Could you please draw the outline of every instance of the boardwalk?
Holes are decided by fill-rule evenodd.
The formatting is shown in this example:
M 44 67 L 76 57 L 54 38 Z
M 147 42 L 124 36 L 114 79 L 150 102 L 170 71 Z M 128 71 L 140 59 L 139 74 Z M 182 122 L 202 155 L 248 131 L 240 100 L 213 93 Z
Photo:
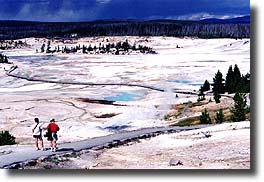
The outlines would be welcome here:
M 106 136 L 98 137 L 85 140 L 76 142 L 60 144 L 58 145 L 59 149 L 55 152 L 51 152 L 50 150 L 42 151 L 35 151 L 34 146 L 18 146 L 20 147 L 13 146 L 8 150 L 13 152 L 2 153 L 4 152 L 0 151 L 0 168 L 9 168 L 23 162 L 31 160 L 35 160 L 41 157 L 46 157 L 51 156 L 57 154 L 63 154 L 69 152 L 77 152 L 86 149 L 91 149 L 95 147 L 99 148 L 112 146 L 116 145 L 120 145 L 138 138 L 145 138 L 157 135 L 157 134 L 173 132 L 179 131 L 199 129 L 210 125 L 197 125 L 195 126 L 189 126 L 181 127 L 177 126 L 169 127 L 149 128 L 132 131 L 119 133 Z

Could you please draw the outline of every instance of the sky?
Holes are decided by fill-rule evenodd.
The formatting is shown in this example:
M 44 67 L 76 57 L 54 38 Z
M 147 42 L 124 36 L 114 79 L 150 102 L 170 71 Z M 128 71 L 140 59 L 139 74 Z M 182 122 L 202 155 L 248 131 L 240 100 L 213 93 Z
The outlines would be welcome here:
M 0 20 L 15 20 L 38 21 L 60 22 L 61 21 L 91 21 L 98 20 L 121 19 L 141 19 L 145 20 L 156 19 L 194 20 L 198 20 L 206 18 L 219 18 L 224 19 L 242 16 L 250 14 L 250 0 L 0 0 Z

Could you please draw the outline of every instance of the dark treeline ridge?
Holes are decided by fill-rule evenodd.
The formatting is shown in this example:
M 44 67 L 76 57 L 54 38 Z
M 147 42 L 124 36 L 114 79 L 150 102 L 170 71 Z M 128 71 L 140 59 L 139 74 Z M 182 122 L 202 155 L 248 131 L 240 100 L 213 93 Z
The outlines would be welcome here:
M 121 55 L 128 54 L 134 52 L 146 54 L 157 54 L 157 52 L 155 51 L 150 47 L 142 45 L 136 45 L 135 42 L 132 46 L 127 39 L 123 42 L 120 41 L 115 43 L 109 43 L 107 38 L 106 40 L 108 42 L 105 44 L 99 43 L 99 44 L 98 48 L 95 44 L 93 47 L 90 43 L 87 47 L 87 45 L 78 45 L 71 47 L 64 46 L 60 47 L 59 45 L 55 47 L 55 48 L 51 50 L 51 43 L 49 40 L 46 46 L 45 42 L 41 47 L 40 50 L 41 53 L 47 52 L 45 53 L 56 53 L 60 52 L 65 53 L 75 53 L 81 50 L 82 54 L 113 54 L 118 55 L 123 54 Z M 35 51 L 38 52 L 38 49 Z
M 130 20 L 102 21 L 86 22 L 39 22 L 17 21 L 0 21 L 0 40 L 15 39 L 31 37 L 42 37 L 53 38 L 57 37 L 62 38 L 71 38 L 73 34 L 79 37 L 106 36 L 167 36 L 182 37 L 186 36 L 190 37 L 207 38 L 250 38 L 250 22 L 214 22 L 192 21 L 168 20 L 152 20 L 146 21 Z

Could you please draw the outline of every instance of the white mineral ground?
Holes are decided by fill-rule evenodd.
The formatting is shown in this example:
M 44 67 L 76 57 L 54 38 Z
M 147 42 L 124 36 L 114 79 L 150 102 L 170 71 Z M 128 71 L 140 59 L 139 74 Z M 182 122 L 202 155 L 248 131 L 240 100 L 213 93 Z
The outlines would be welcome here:
M 197 130 L 185 131 L 172 134 L 165 134 L 146 140 L 140 140 L 136 142 L 132 142 L 127 145 L 109 149 L 105 149 L 97 151 L 91 150 L 84 151 L 75 157 L 57 157 L 45 162 L 38 162 L 36 166 L 26 167 L 25 169 L 61 168 L 68 169 L 250 169 L 250 122 L 246 121 L 245 122 L 233 123 L 226 123 Z M 203 133 L 209 131 L 212 137 L 206 138 Z M 177 163 L 179 160 L 183 165 L 172 165 Z M 171 161 L 177 161 L 174 163 Z
M 128 39 L 131 44 L 137 42 L 152 47 L 159 54 L 149 55 L 131 53 L 131 55 L 92 55 L 79 53 L 73 54 L 64 54 L 60 53 L 52 55 L 41 53 L 36 53 L 36 49 L 40 49 L 43 42 L 48 40 L 31 38 L 25 40 L 32 46 L 29 48 L 0 51 L 8 56 L 10 61 L 19 66 L 15 73 L 36 78 L 65 81 L 78 81 L 100 83 L 133 83 L 153 86 L 167 90 L 167 92 L 160 92 L 137 87 L 115 86 L 84 86 L 34 82 L 8 77 L 3 68 L 8 69 L 13 65 L 0 64 L 0 92 L 1 96 L 0 109 L 0 130 L 9 130 L 16 138 L 19 146 L 33 144 L 31 129 L 34 117 L 38 117 L 46 126 L 51 118 L 55 118 L 60 126 L 59 137 L 59 143 L 72 142 L 94 137 L 106 135 L 121 131 L 106 129 L 125 126 L 123 130 L 134 130 L 149 127 L 165 126 L 171 124 L 162 118 L 170 111 L 171 105 L 191 101 L 197 101 L 197 96 L 181 94 L 176 99 L 172 89 L 191 91 L 198 90 L 206 78 L 210 82 L 219 68 L 225 78 L 229 66 L 237 63 L 242 74 L 250 73 L 250 39 L 206 39 L 159 37 L 108 37 L 109 42 Z M 191 166 L 191 161 L 196 153 L 191 154 L 189 150 L 184 150 L 190 144 L 197 147 L 196 152 L 211 150 L 227 152 L 220 155 L 224 161 L 228 161 L 233 150 L 246 154 L 245 165 L 231 164 L 227 167 L 228 162 L 217 162 L 220 168 L 249 168 L 249 151 L 250 147 L 249 138 L 249 128 L 239 130 L 229 130 L 222 136 L 223 140 L 219 140 L 221 132 L 217 133 L 208 139 L 208 148 L 206 143 L 191 141 L 187 136 L 179 139 L 174 143 L 187 143 L 178 148 L 164 147 L 166 138 L 170 141 L 180 134 L 164 135 L 133 145 L 105 151 L 101 159 L 107 159 L 110 164 L 111 153 L 118 158 L 113 157 L 113 166 L 100 164 L 101 167 L 119 168 L 138 168 L 143 167 L 162 168 L 167 165 L 168 153 L 173 152 L 179 154 L 175 159 L 180 159 L 185 163 L 183 167 L 196 167 L 196 163 Z M 107 105 L 84 102 L 78 98 L 101 99 L 108 97 L 114 97 L 121 94 L 134 94 L 138 96 L 133 100 L 114 102 L 120 105 Z M 153 148 L 153 154 L 156 158 L 155 152 L 160 151 L 160 157 L 166 158 L 166 162 L 153 161 L 153 165 L 148 164 L 137 166 L 131 161 L 135 156 L 149 158 L 151 163 L 152 154 L 148 151 L 148 147 Z M 88 44 L 97 45 L 107 37 L 99 37 L 97 38 L 84 38 L 67 43 L 68 46 Z M 213 103 L 206 106 L 199 106 L 213 108 L 228 107 L 232 106 L 232 99 L 222 98 L 221 105 Z M 213 157 L 218 155 L 212 152 L 212 156 L 208 156 L 209 163 L 208 168 L 214 168 Z M 185 116 L 200 115 L 200 108 L 195 113 L 195 108 L 190 112 L 186 113 Z M 51 46 L 64 45 L 61 41 L 52 41 Z M 105 114 L 112 114 L 112 117 L 99 118 Z M 223 149 L 219 149 L 218 144 L 222 142 Z M 232 141 L 234 138 L 234 143 L 223 143 Z M 175 48 L 178 44 L 182 48 Z M 237 161 L 241 160 L 238 155 Z M 207 166 L 203 164 L 199 167 Z M 188 162 L 184 162 L 185 158 Z

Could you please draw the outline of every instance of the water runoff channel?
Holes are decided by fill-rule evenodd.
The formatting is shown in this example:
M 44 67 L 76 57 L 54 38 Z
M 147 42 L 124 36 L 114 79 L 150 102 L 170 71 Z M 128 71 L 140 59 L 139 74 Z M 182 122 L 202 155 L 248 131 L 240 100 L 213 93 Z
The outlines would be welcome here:
M 157 91 L 162 92 L 166 92 L 166 90 L 164 89 L 153 86 L 140 84 L 126 83 L 101 83 L 87 82 L 69 81 L 61 81 L 49 80 L 38 78 L 32 78 L 32 77 L 15 74 L 11 73 L 14 71 L 19 67 L 17 65 L 13 65 L 9 70 L 6 70 L 6 75 L 20 79 L 23 79 L 28 81 L 39 82 L 51 83 L 64 84 L 80 85 L 99 86 L 122 86 L 135 87 L 139 87 L 143 88 Z M 193 95 L 197 95 L 199 94 L 195 92 L 185 91 L 179 91 L 175 90 L 172 92 L 176 93 L 189 94 Z M 132 94 L 131 96 L 127 96 L 130 97 L 134 97 Z

